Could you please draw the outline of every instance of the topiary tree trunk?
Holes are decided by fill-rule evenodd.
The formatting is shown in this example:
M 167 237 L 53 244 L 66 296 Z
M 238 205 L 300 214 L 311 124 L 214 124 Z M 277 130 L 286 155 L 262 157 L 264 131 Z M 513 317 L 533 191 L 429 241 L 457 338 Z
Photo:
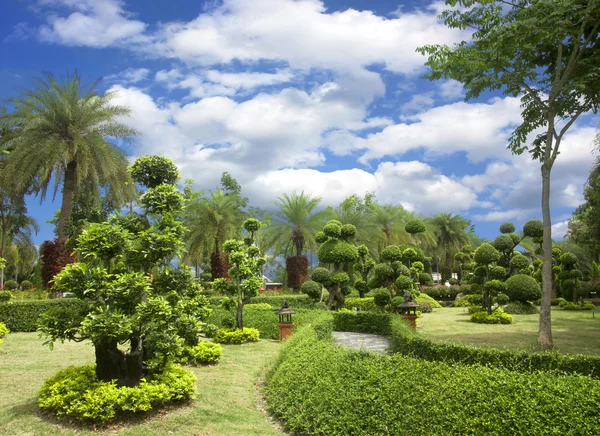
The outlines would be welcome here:
M 143 352 L 141 348 L 141 341 L 137 338 L 131 340 L 131 352 L 125 352 L 119 349 L 116 340 L 107 338 L 97 342 L 95 345 L 96 369 L 96 375 L 99 381 L 107 381 L 116 380 L 117 386 L 126 386 L 131 387 L 139 385 L 143 374 Z

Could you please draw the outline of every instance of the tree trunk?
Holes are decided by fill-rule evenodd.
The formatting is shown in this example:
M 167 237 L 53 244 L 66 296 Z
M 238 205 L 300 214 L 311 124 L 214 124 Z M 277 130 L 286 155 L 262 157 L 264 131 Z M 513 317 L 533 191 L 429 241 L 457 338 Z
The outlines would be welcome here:
M 95 344 L 96 368 L 96 375 L 99 381 L 107 381 L 116 380 L 116 384 L 120 386 L 127 386 L 131 387 L 139 385 L 142 377 L 143 365 L 142 354 L 140 347 L 139 340 L 132 340 L 132 351 L 128 354 L 118 349 L 116 341 L 108 340 Z
M 551 162 L 545 161 L 542 166 L 542 211 L 544 232 L 543 235 L 543 258 L 542 281 L 543 284 L 539 323 L 538 346 L 540 349 L 547 350 L 553 348 L 553 343 L 551 327 L 551 305 L 553 285 L 552 258 L 551 216 L 550 215 L 550 182 Z
M 6 247 L 6 233 L 7 235 L 6 229 L 3 228 L 2 230 L 0 246 L 0 258 L 4 258 L 5 251 Z M 0 270 L 0 289 L 4 289 L 4 268 L 3 268 L 1 269 Z
M 238 300 L 238 303 L 236 311 L 236 328 L 242 330 L 243 328 L 243 302 L 240 300 Z
M 57 234 L 59 239 L 63 239 L 66 238 L 66 227 L 70 219 L 72 208 L 74 192 L 76 187 L 76 181 L 77 161 L 70 161 L 67 165 L 65 172 L 62 194 L 62 202 L 58 225 Z

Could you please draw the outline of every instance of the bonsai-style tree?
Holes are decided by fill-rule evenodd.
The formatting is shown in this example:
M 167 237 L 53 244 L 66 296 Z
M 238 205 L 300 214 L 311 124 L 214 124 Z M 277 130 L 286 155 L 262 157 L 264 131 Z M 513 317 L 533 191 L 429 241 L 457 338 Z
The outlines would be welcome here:
M 50 345 L 57 340 L 91 341 L 95 349 L 97 379 L 103 381 L 115 380 L 118 386 L 137 386 L 145 375 L 161 373 L 169 362 L 180 354 L 183 346 L 197 344 L 203 320 L 209 314 L 208 303 L 193 279 L 190 270 L 184 267 L 172 268 L 171 261 L 182 252 L 184 228 L 176 216 L 183 208 L 183 197 L 174 184 L 160 183 L 149 189 L 139 200 L 144 214 L 115 215 L 108 222 L 93 224 L 78 237 L 76 248 L 80 261 L 66 266 L 54 279 L 54 290 L 71 292 L 84 303 L 76 314 L 59 309 L 45 314 L 41 321 L 41 330 L 46 336 Z
M 381 251 L 381 256 L 382 263 L 375 265 L 373 272 L 373 276 L 369 282 L 369 288 L 374 289 L 385 287 L 389 289 L 392 297 L 398 296 L 402 296 L 407 292 L 413 292 L 413 282 L 419 279 L 420 274 L 424 271 L 424 266 L 423 262 L 425 258 L 421 249 L 415 246 L 408 246 L 390 245 Z
M 231 309 L 235 308 L 235 324 L 237 329 L 243 330 L 243 306 L 249 302 L 251 297 L 258 295 L 259 290 L 263 283 L 262 276 L 262 268 L 266 262 L 265 258 L 260 256 L 260 249 L 254 244 L 256 232 L 261 228 L 261 224 L 256 218 L 249 218 L 243 224 L 243 228 L 247 233 L 243 241 L 232 239 L 226 241 L 223 245 L 223 249 L 228 255 L 232 267 L 229 271 L 231 282 L 223 278 L 215 279 L 213 283 L 213 289 L 225 293 L 230 297 L 224 306 Z
M 572 302 L 577 302 L 577 293 L 580 287 L 580 280 L 583 276 L 582 272 L 579 268 L 579 261 L 577 256 L 574 253 L 566 252 L 560 255 L 559 259 L 561 271 L 558 274 L 559 285 L 562 297 L 566 299 L 571 299 Z
M 455 254 L 454 259 L 458 267 L 458 272 L 460 282 L 461 281 L 465 280 L 465 274 L 473 271 L 474 264 L 473 263 L 473 251 L 470 245 L 465 245 L 459 252 Z
M 356 227 L 350 224 L 342 225 L 338 220 L 331 220 L 324 227 L 322 232 L 318 232 L 315 238 L 321 245 L 318 250 L 318 257 L 319 263 L 328 266 L 324 267 L 314 268 L 311 279 L 316 282 L 321 284 L 328 290 L 329 294 L 327 301 L 328 306 L 333 306 L 337 309 L 341 308 L 344 303 L 344 297 L 349 291 L 348 287 L 351 283 L 351 279 L 348 273 L 351 264 L 359 259 L 359 253 L 357 248 L 352 241 L 356 235 Z
M 416 218 L 408 221 L 405 226 L 405 231 L 410 234 L 410 243 L 414 245 L 414 240 L 415 234 L 422 233 L 426 231 L 426 227 L 422 220 Z
M 360 298 L 364 298 L 365 293 L 367 293 L 369 289 L 367 284 L 369 275 L 375 265 L 374 261 L 372 259 L 369 255 L 369 251 L 366 245 L 363 244 L 357 247 L 358 252 L 359 256 L 358 260 L 354 264 L 354 271 L 359 274 L 359 278 L 354 282 L 354 286 L 359 293 Z
M 474 259 L 477 266 L 474 271 L 474 275 L 471 279 L 471 283 L 482 285 L 483 291 L 483 305 L 490 315 L 492 312 L 493 295 L 501 291 L 498 286 L 486 286 L 486 282 L 490 279 L 490 268 L 501 258 L 501 253 L 488 243 L 484 243 L 475 250 Z
M 516 274 L 508 279 L 505 283 L 506 287 L 505 291 L 502 291 L 513 301 L 517 301 L 523 304 L 530 304 L 529 302 L 537 300 L 541 297 L 541 288 L 538 282 L 532 276 L 521 274 Z

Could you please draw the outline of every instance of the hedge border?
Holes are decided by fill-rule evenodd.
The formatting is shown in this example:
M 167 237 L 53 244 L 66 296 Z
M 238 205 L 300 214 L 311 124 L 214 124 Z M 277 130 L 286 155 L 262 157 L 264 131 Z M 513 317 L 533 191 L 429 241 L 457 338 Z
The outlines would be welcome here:
M 4 303 L 0 303 L 0 322 L 5 323 L 8 328 L 14 332 L 33 332 L 37 330 L 38 326 L 38 320 L 41 314 L 51 309 L 77 310 L 86 304 L 85 302 L 76 298 L 60 298 L 62 299 L 38 300 L 13 300 Z

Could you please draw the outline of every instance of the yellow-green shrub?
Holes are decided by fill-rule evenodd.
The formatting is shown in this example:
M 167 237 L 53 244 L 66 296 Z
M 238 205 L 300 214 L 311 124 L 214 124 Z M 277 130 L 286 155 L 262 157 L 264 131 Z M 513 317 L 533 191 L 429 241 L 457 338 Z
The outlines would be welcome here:
M 259 330 L 252 328 L 246 328 L 246 327 L 241 330 L 231 329 L 220 329 L 216 334 L 214 338 L 215 342 L 223 344 L 241 344 L 251 342 L 257 342 L 259 339 Z
M 186 363 L 193 365 L 202 365 L 217 364 L 222 354 L 222 345 L 212 342 L 200 342 L 199 344 L 193 347 L 184 347 L 184 359 Z

